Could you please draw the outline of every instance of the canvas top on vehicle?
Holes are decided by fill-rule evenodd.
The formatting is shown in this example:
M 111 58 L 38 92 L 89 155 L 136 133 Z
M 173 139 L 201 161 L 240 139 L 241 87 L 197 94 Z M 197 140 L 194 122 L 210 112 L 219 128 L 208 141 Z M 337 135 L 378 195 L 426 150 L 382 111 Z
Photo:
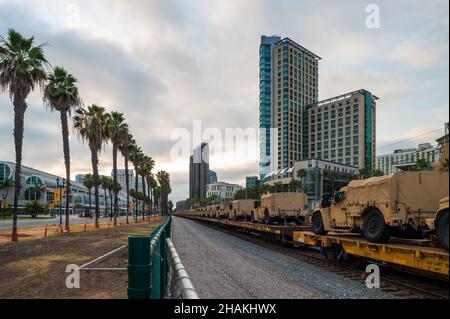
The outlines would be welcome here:
M 354 180 L 349 183 L 347 189 L 346 200 L 350 206 L 365 204 L 373 205 L 378 204 L 393 204 L 398 203 L 405 204 L 409 211 L 416 212 L 432 212 L 437 210 L 441 199 L 449 194 L 449 172 L 423 171 L 418 172 L 401 172 L 390 175 L 379 177 L 375 177 L 364 180 Z
M 304 193 L 298 192 L 289 192 L 285 193 L 276 193 L 263 195 L 261 198 L 261 207 L 275 207 L 288 210 L 299 210 L 303 209 L 308 206 L 308 201 L 307 197 Z

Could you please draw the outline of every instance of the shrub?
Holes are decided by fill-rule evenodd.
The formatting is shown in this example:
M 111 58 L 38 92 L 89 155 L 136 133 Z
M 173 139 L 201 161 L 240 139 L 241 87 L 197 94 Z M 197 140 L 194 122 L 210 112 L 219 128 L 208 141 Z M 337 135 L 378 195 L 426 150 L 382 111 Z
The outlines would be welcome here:
M 25 207 L 25 211 L 30 214 L 32 218 L 36 218 L 38 215 L 42 215 L 46 214 L 46 208 L 43 204 L 36 200 L 34 200 L 29 202 L 28 202 Z

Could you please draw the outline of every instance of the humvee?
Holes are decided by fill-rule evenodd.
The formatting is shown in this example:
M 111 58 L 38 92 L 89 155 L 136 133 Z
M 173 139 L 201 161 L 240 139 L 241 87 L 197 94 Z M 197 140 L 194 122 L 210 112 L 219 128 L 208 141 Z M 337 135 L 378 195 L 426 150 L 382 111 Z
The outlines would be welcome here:
M 230 209 L 228 218 L 232 220 L 250 220 L 251 212 L 255 210 L 259 207 L 259 201 L 257 200 L 249 199 L 245 199 L 243 200 L 237 200 L 233 201 L 232 205 L 232 209 Z
M 260 207 L 251 213 L 251 221 L 254 222 L 259 221 L 269 225 L 274 222 L 283 223 L 285 224 L 293 221 L 297 224 L 304 224 L 308 215 L 308 200 L 306 195 L 301 192 L 283 192 L 281 193 L 275 193 L 263 195 L 261 198 L 261 202 Z
M 232 204 L 226 203 L 222 203 L 220 204 L 214 205 L 215 209 L 214 218 L 221 219 L 228 218 L 229 214 L 229 212 L 232 208 Z
M 418 236 L 428 229 L 426 219 L 434 216 L 438 208 L 439 199 L 449 194 L 449 173 L 430 171 L 421 171 L 419 172 L 402 172 L 380 177 L 374 177 L 364 180 L 353 180 L 345 187 L 336 193 L 332 201 L 323 201 L 315 207 L 312 217 L 312 227 L 315 234 L 323 235 L 330 231 L 337 232 L 361 232 L 368 241 L 379 243 L 388 241 L 393 234 L 398 237 L 407 236 Z

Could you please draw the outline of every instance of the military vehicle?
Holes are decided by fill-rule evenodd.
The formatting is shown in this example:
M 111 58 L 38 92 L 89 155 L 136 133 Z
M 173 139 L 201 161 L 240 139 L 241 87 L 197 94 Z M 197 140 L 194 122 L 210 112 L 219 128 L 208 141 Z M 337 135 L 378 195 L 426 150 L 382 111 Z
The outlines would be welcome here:
M 230 209 L 228 218 L 232 220 L 245 220 L 250 221 L 251 212 L 257 209 L 259 206 L 260 201 L 251 199 L 245 199 L 243 200 L 237 200 L 233 201 L 232 205 L 232 209 Z
M 275 222 L 286 224 L 290 222 L 294 222 L 297 224 L 302 224 L 307 221 L 308 213 L 308 200 L 306 195 L 301 192 L 283 192 L 279 193 L 275 193 L 262 195 L 260 207 L 251 212 L 251 222 L 263 222 L 269 225 Z
M 438 208 L 439 200 L 449 194 L 449 173 L 430 171 L 421 171 L 419 172 L 402 172 L 380 177 L 375 177 L 364 180 L 353 180 L 345 187 L 336 193 L 332 201 L 322 201 L 314 210 L 312 218 L 313 231 L 317 234 L 323 235 L 330 231 L 337 232 L 362 232 L 367 241 L 379 243 L 388 241 L 392 235 L 399 237 L 406 235 L 410 237 L 414 237 L 428 230 L 426 218 L 433 218 Z

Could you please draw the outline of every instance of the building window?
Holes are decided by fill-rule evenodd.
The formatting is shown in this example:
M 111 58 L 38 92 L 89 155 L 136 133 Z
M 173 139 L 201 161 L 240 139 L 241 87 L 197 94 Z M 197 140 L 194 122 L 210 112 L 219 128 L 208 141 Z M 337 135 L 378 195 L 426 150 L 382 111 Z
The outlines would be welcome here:
M 11 173 L 11 171 L 8 165 L 4 164 L 5 163 L 0 163 L 0 181 L 4 181 L 4 180 L 8 179 Z

